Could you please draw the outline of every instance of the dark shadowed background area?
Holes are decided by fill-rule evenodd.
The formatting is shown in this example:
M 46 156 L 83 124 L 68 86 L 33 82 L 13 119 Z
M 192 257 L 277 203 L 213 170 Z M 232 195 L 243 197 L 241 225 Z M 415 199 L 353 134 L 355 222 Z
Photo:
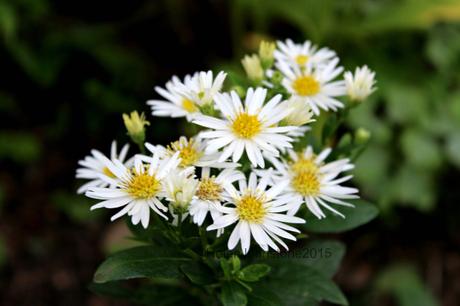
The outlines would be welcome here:
M 380 0 L 321 1 L 267 0 L 206 1 L 162 0 L 102 1 L 0 0 L 0 183 L 0 305 L 130 305 L 94 295 L 87 287 L 97 266 L 107 254 L 127 246 L 127 231 L 121 223 L 110 223 L 108 213 L 101 211 L 89 212 L 91 201 L 75 194 L 80 183 L 74 177 L 78 161 L 95 148 L 107 153 L 114 138 L 121 144 L 128 141 L 121 119 L 121 113 L 136 110 L 151 114 L 145 101 L 156 96 L 152 87 L 163 84 L 173 75 L 183 76 L 200 70 L 219 69 L 242 73 L 238 62 L 244 53 L 253 52 L 261 39 L 293 39 L 299 42 L 308 39 L 336 50 L 346 68 L 366 64 L 376 71 L 379 90 L 354 113 L 347 123 L 352 128 L 365 127 L 373 136 L 368 151 L 356 162 L 355 179 L 363 197 L 376 204 L 381 210 L 380 216 L 370 224 L 337 237 L 347 244 L 348 250 L 336 279 L 349 298 L 351 305 L 376 306 L 456 306 L 460 298 L 460 80 L 460 0 Z M 149 142 L 165 144 L 176 139 L 183 129 L 182 121 L 148 117 L 151 123 L 148 133 Z

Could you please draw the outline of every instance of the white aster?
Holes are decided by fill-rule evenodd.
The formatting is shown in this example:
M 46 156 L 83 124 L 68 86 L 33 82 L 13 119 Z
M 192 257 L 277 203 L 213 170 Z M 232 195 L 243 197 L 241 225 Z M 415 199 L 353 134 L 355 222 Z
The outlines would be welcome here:
M 375 72 L 371 71 L 365 64 L 365 66 L 356 68 L 354 75 L 349 71 L 345 72 L 344 75 L 346 86 L 347 93 L 351 100 L 359 101 L 363 101 L 365 99 L 377 89 L 374 86 L 376 82 L 375 77 Z
M 148 225 L 150 217 L 150 209 L 164 218 L 167 219 L 166 215 L 162 213 L 168 209 L 159 201 L 166 196 L 162 186 L 162 182 L 170 171 L 178 166 L 180 160 L 177 154 L 171 158 L 167 159 L 160 159 L 160 155 L 157 151 L 149 160 L 148 164 L 143 163 L 144 158 L 136 156 L 134 160 L 134 168 L 128 168 L 118 160 L 110 161 L 106 161 L 105 165 L 114 175 L 116 179 L 108 178 L 104 178 L 109 184 L 113 184 L 116 188 L 106 188 L 92 187 L 85 193 L 88 197 L 104 201 L 90 207 L 92 209 L 103 208 L 113 209 L 123 207 L 119 212 L 112 216 L 112 221 L 126 214 L 131 217 L 132 223 L 136 225 L 140 222 L 145 229 Z
M 339 59 L 335 58 L 321 68 L 308 65 L 303 69 L 296 67 L 291 67 L 284 62 L 278 62 L 276 65 L 284 76 L 282 84 L 293 97 L 305 101 L 316 115 L 319 115 L 321 109 L 326 111 L 331 110 L 335 111 L 339 108 L 343 108 L 343 103 L 335 98 L 346 94 L 345 83 L 343 80 L 333 81 L 342 72 L 343 68 L 337 66 Z
M 248 181 L 245 179 L 239 181 L 239 190 L 237 190 L 231 185 L 227 185 L 226 189 L 230 196 L 227 206 L 221 206 L 220 209 L 223 215 L 215 219 L 213 224 L 209 226 L 207 230 L 213 230 L 225 228 L 235 223 L 237 224 L 233 229 L 228 241 L 228 248 L 232 251 L 240 241 L 243 254 L 247 254 L 250 248 L 251 236 L 265 252 L 270 248 L 280 251 L 277 243 L 288 249 L 287 245 L 283 242 L 281 238 L 292 240 L 297 240 L 290 232 L 299 233 L 300 231 L 285 223 L 305 223 L 303 219 L 290 215 L 286 214 L 290 206 L 286 204 L 296 200 L 292 197 L 288 196 L 278 197 L 282 191 L 290 182 L 286 180 L 281 182 L 267 190 L 267 186 L 270 179 L 270 173 L 264 176 L 258 181 L 255 173 L 251 173 Z
M 298 67 L 302 68 L 308 65 L 318 66 L 322 66 L 328 63 L 332 59 L 336 56 L 335 52 L 325 47 L 320 49 L 310 41 L 306 41 L 302 44 L 295 44 L 292 40 L 288 39 L 284 42 L 280 41 L 277 42 L 277 48 L 274 52 L 274 57 L 277 62 L 283 62 L 287 64 L 292 67 Z
M 264 104 L 267 93 L 267 89 L 259 88 L 255 90 L 249 88 L 246 95 L 244 106 L 239 96 L 233 91 L 229 94 L 217 94 L 215 98 L 215 103 L 222 113 L 222 119 L 202 115 L 198 116 L 194 119 L 194 123 L 214 130 L 200 133 L 200 137 L 211 139 L 208 143 L 206 151 L 211 154 L 221 149 L 223 149 L 219 159 L 220 162 L 227 160 L 231 155 L 233 162 L 239 161 L 245 151 L 253 166 L 259 166 L 263 168 L 265 164 L 262 154 L 263 151 L 268 151 L 275 155 L 279 154 L 278 149 L 292 147 L 291 143 L 293 140 L 285 134 L 298 128 L 291 126 L 275 126 L 288 115 L 290 111 L 283 102 L 281 103 L 281 95 L 277 95 Z
M 174 169 L 171 171 L 169 173 L 162 182 L 165 193 L 165 197 L 167 201 L 169 201 L 170 205 L 173 209 L 172 213 L 179 212 L 186 212 L 195 195 L 198 185 L 199 181 L 195 177 L 194 173 L 195 169 L 192 167 L 184 169 Z
M 76 170 L 76 178 L 90 180 L 90 181 L 81 186 L 77 191 L 78 194 L 83 194 L 91 187 L 105 187 L 109 186 L 113 187 L 114 185 L 109 183 L 101 177 L 115 178 L 112 172 L 107 168 L 106 164 L 109 159 L 104 154 L 97 150 L 92 150 L 90 155 L 79 161 L 78 163 L 81 167 Z M 125 161 L 129 147 L 126 143 L 119 152 L 117 150 L 117 144 L 114 140 L 111 145 L 110 156 L 110 160 L 118 159 L 122 163 L 128 166 L 132 163 L 132 159 Z
M 192 201 L 189 211 L 193 218 L 193 222 L 201 226 L 209 212 L 213 220 L 222 215 L 218 209 L 226 197 L 225 186 L 239 180 L 243 179 L 244 177 L 242 173 L 233 169 L 226 169 L 222 171 L 216 176 L 210 176 L 211 169 L 208 167 L 202 168 L 200 181 L 196 192 L 195 197 Z
M 353 169 L 354 165 L 347 159 L 342 159 L 327 163 L 325 160 L 332 150 L 328 148 L 324 150 L 318 155 L 314 154 L 312 147 L 308 146 L 303 152 L 298 153 L 291 150 L 289 152 L 289 161 L 283 161 L 273 158 L 267 157 L 272 163 L 278 171 L 278 176 L 273 176 L 273 182 L 289 180 L 289 184 L 282 194 L 296 199 L 291 206 L 289 214 L 295 214 L 300 207 L 301 203 L 305 203 L 307 207 L 317 218 L 321 219 L 326 217 L 321 207 L 325 208 L 342 217 L 346 217 L 330 205 L 332 204 L 353 207 L 353 205 L 343 200 L 346 200 L 359 198 L 358 194 L 358 189 L 341 185 L 352 178 L 352 175 L 345 176 L 340 178 L 337 177 L 343 172 Z

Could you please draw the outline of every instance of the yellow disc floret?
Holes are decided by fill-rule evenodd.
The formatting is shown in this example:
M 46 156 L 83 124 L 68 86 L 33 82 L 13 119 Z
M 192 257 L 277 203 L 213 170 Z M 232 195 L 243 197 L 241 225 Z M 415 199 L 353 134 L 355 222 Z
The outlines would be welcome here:
M 302 156 L 299 156 L 299 159 L 291 164 L 290 167 L 291 170 L 296 173 L 301 172 L 309 171 L 316 172 L 318 171 L 318 166 L 314 161 L 314 156 L 310 157 L 311 158 L 306 158 Z
M 309 96 L 317 94 L 319 92 L 320 88 L 319 82 L 313 77 L 309 75 L 299 76 L 296 80 L 293 81 L 292 86 L 296 93 L 301 96 Z
M 220 200 L 223 189 L 221 185 L 215 182 L 214 178 L 210 177 L 212 178 L 202 178 L 200 182 L 197 190 L 195 194 L 199 199 L 204 200 L 215 201 Z
M 292 187 L 299 193 L 304 196 L 314 196 L 318 195 L 320 188 L 320 184 L 317 172 L 315 171 L 302 171 L 295 174 L 292 180 Z
M 190 113 L 193 113 L 198 111 L 198 107 L 196 106 L 194 102 L 188 99 L 184 98 L 182 101 L 182 105 L 183 109 Z
M 302 66 L 306 64 L 309 59 L 310 58 L 306 55 L 297 55 L 295 59 L 295 60 L 297 64 Z
M 181 163 L 179 164 L 183 167 L 187 167 L 192 165 L 202 157 L 203 153 L 198 150 L 193 139 L 188 140 L 184 137 L 182 137 L 177 141 L 173 142 L 166 148 L 171 155 L 178 151 L 179 151 L 179 158 L 181 158 Z
M 240 113 L 236 118 L 233 123 L 232 128 L 234 133 L 240 137 L 247 139 L 251 138 L 256 135 L 261 131 L 261 124 L 259 120 L 256 115 L 250 115 L 246 113 Z
M 127 184 L 126 189 L 129 194 L 134 197 L 140 199 L 148 199 L 152 198 L 157 194 L 160 189 L 160 183 L 154 175 L 150 175 L 146 172 L 142 173 L 138 173 L 133 170 L 131 180 Z
M 266 214 L 266 210 L 263 205 L 264 201 L 259 197 L 255 196 L 251 194 L 247 194 L 242 197 L 237 201 L 236 206 L 236 210 L 241 220 L 253 223 L 262 223 L 264 218 Z

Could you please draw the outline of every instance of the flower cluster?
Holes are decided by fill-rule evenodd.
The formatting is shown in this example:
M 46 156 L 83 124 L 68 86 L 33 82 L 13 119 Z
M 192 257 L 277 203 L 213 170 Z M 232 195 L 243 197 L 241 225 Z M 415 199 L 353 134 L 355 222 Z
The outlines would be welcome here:
M 152 221 L 152 213 L 177 226 L 186 220 L 226 238 L 228 249 L 232 250 L 239 244 L 244 254 L 248 253 L 252 240 L 267 252 L 269 248 L 280 252 L 280 247 L 288 249 L 285 240 L 296 240 L 295 234 L 300 232 L 294 225 L 306 222 L 309 217 L 326 218 L 326 211 L 344 217 L 339 206 L 354 206 L 349 200 L 358 198 L 358 190 L 344 185 L 352 176 L 342 174 L 354 168 L 350 159 L 345 157 L 333 159 L 330 146 L 308 143 L 310 124 L 325 113 L 351 107 L 375 91 L 374 73 L 366 67 L 356 69 L 355 74 L 343 71 L 335 52 L 327 48 L 319 48 L 308 41 L 300 45 L 288 40 L 277 44 L 262 42 L 258 54 L 247 55 L 241 62 L 251 84 L 246 88 L 239 84 L 228 91 L 223 90 L 227 73 L 198 72 L 181 79 L 175 76 L 163 87 L 155 87 L 156 92 L 163 98 L 148 101 L 154 116 L 183 117 L 191 124 L 199 128 L 199 132 L 191 138 L 183 136 L 166 146 L 145 143 L 145 126 L 150 124 L 136 112 L 124 118 L 130 136 L 141 148 L 141 152 L 126 160 L 128 148 L 126 144 L 118 155 L 114 141 L 110 158 L 95 150 L 79 164 L 83 167 L 77 170 L 77 177 L 90 180 L 77 191 L 100 201 L 91 208 L 117 209 L 111 220 L 128 215 L 133 223 L 147 228 Z M 348 97 L 347 103 L 339 99 Z

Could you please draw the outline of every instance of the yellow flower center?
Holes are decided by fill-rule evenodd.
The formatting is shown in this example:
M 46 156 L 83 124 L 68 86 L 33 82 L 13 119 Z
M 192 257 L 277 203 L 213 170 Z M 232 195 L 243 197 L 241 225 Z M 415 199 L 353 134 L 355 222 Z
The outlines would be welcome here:
M 237 134 L 239 137 L 248 139 L 253 137 L 261 131 L 261 124 L 256 115 L 250 115 L 246 113 L 240 113 L 236 118 L 233 123 L 232 128 L 235 134 Z
M 304 96 L 308 96 L 317 94 L 319 92 L 320 88 L 319 82 L 314 78 L 311 76 L 307 75 L 305 76 L 301 76 L 294 80 L 292 86 L 295 91 L 298 95 Z
M 116 176 L 112 173 L 108 167 L 104 167 L 102 170 L 103 174 L 104 174 L 109 177 L 112 178 L 116 178 Z
M 178 140 L 179 141 L 172 142 L 167 148 L 171 155 L 178 151 L 179 151 L 179 156 L 181 159 L 180 165 L 183 167 L 187 167 L 192 165 L 202 157 L 203 153 L 199 151 L 195 148 L 193 138 L 188 141 L 185 137 Z
M 317 172 L 318 168 L 318 166 L 314 161 L 314 157 L 308 158 L 308 159 L 301 156 L 297 161 L 292 163 L 290 167 L 290 169 L 294 172 L 303 172 L 308 171 Z
M 186 98 L 185 97 L 182 101 L 182 106 L 187 112 L 192 113 L 197 112 L 198 110 L 197 106 L 194 103 L 194 102 Z
M 320 187 L 320 183 L 318 177 L 317 171 L 303 171 L 295 174 L 293 179 L 291 183 L 293 188 L 299 193 L 304 196 L 313 196 L 318 195 Z
M 223 189 L 220 184 L 216 183 L 213 178 L 203 178 L 200 182 L 198 188 L 196 192 L 196 195 L 199 199 L 204 200 L 208 200 L 213 201 L 220 200 Z
M 309 58 L 307 55 L 300 55 L 296 56 L 295 60 L 298 65 L 302 66 L 306 64 Z
M 160 184 L 159 180 L 157 180 L 155 176 L 150 176 L 147 172 L 142 173 L 138 173 L 135 171 L 133 171 L 133 175 L 130 182 L 126 185 L 127 192 L 132 196 L 139 199 L 149 199 L 154 197 L 160 189 Z
M 262 223 L 263 219 L 266 214 L 266 210 L 263 205 L 263 199 L 250 194 L 248 194 L 239 199 L 236 204 L 236 210 L 241 220 L 247 221 L 253 223 Z

